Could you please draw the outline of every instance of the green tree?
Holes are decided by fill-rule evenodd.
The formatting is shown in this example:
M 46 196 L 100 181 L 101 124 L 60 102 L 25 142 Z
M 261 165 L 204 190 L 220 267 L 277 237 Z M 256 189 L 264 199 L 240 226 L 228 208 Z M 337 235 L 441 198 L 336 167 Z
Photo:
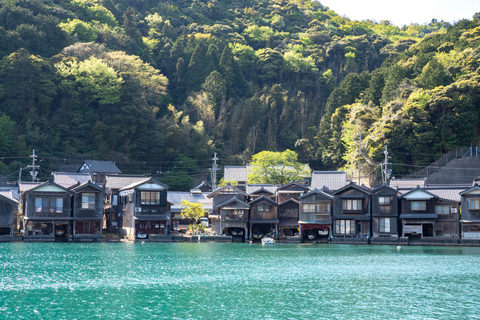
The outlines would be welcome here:
M 279 152 L 263 151 L 252 156 L 252 161 L 248 167 L 248 183 L 253 184 L 270 184 L 279 185 L 287 183 L 293 180 L 301 180 L 306 177 L 311 175 L 307 165 L 302 164 L 297 160 L 298 156 L 296 152 L 295 152 L 288 149 L 283 152 Z
M 194 227 L 193 228 L 196 232 L 197 228 L 197 223 L 198 219 L 204 216 L 209 212 L 205 209 L 203 204 L 198 202 L 192 202 L 182 199 L 181 201 L 182 207 L 181 214 L 183 218 L 190 220 L 190 221 Z

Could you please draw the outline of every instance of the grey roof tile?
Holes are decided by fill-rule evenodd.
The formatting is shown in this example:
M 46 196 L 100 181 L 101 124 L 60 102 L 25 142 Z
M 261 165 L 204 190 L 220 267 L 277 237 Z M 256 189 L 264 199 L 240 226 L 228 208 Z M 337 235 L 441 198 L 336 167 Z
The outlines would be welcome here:
M 113 161 L 88 160 L 85 160 L 83 164 L 79 170 L 78 169 L 79 172 L 88 171 L 99 173 L 118 173 L 118 174 L 122 173 L 120 170 Z
M 66 188 L 68 188 L 79 183 L 81 184 L 92 180 L 90 173 L 86 172 L 55 172 L 53 173 L 54 181 L 55 183 L 62 186 Z
M 312 189 L 320 189 L 324 186 L 333 191 L 340 189 L 348 184 L 346 172 L 342 171 L 314 171 L 312 174 L 311 186 L 309 187 Z
M 107 175 L 105 179 L 105 188 L 116 189 L 120 189 L 134 183 L 142 181 L 146 179 L 146 177 L 142 175 Z

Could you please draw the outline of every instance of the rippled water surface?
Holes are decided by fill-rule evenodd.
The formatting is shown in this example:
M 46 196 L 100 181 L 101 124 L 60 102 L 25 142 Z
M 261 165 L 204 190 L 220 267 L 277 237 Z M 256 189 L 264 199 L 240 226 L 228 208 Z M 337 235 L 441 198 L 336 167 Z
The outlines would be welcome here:
M 86 244 L 65 243 L 0 243 L 0 319 L 273 319 L 480 319 L 480 248 L 434 247 L 405 247 L 399 253 L 394 246 L 304 245 L 276 245 L 265 247 L 258 245 L 222 243 L 93 243 Z

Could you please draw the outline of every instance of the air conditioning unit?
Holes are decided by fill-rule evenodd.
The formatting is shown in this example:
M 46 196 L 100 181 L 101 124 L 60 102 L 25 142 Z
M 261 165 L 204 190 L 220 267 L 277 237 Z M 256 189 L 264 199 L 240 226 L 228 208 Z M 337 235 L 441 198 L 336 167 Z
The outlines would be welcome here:
M 142 212 L 142 208 L 140 207 L 135 207 L 135 212 Z
M 457 213 L 457 208 L 451 208 L 451 213 Z

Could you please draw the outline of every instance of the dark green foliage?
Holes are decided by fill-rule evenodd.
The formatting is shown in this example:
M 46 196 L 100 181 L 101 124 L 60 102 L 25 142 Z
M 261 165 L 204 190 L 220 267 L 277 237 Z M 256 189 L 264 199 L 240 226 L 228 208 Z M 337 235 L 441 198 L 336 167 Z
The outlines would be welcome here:
M 0 139 L 0 150 L 5 153 L 34 148 L 63 159 L 67 154 L 115 160 L 119 163 L 138 162 L 162 163 L 162 167 L 172 167 L 169 174 L 160 177 L 176 188 L 188 191 L 194 175 L 205 179 L 213 150 L 222 155 L 224 163 L 244 163 L 259 151 L 294 149 L 316 169 L 335 168 L 351 162 L 354 147 L 347 144 L 360 132 L 365 139 L 365 154 L 373 161 L 378 161 L 384 143 L 390 143 L 389 149 L 405 156 L 394 155 L 400 163 L 412 162 L 427 163 L 435 155 L 452 147 L 476 143 L 479 125 L 478 104 L 478 69 L 480 65 L 479 19 L 463 20 L 453 25 L 436 21 L 421 26 L 415 25 L 398 28 L 387 22 L 354 21 L 341 17 L 314 1 L 236 1 L 227 0 L 205 1 L 106 0 L 98 1 L 19 0 L 0 2 L 0 126 L 3 130 Z M 181 169 L 178 162 L 187 163 Z

